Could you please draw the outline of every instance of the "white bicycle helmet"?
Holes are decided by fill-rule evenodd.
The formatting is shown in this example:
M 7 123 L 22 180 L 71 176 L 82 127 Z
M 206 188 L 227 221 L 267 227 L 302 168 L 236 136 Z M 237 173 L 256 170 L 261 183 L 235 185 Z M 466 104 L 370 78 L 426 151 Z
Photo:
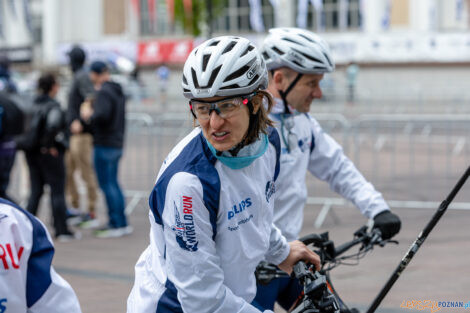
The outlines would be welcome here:
M 282 67 L 288 67 L 299 73 L 306 74 L 318 74 L 332 72 L 335 67 L 328 44 L 321 38 L 317 35 L 307 30 L 296 28 L 274 28 L 269 30 L 269 34 L 264 41 L 262 49 L 262 55 L 266 63 L 268 70 L 273 70 Z
M 268 77 L 265 63 L 258 50 L 249 40 L 241 37 L 229 36 L 223 36 L 210 39 L 201 44 L 192 51 L 185 63 L 183 72 L 182 85 L 185 98 L 207 98 L 217 96 L 224 96 L 243 95 L 248 94 L 258 89 L 266 89 L 268 82 Z

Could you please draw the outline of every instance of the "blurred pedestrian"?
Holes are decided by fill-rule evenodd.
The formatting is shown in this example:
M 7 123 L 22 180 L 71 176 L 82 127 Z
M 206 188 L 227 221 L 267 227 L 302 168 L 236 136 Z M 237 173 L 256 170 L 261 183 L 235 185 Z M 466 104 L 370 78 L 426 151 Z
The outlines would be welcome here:
M 3 56 L 0 56 L 0 89 L 10 93 L 15 93 L 17 92 L 17 88 L 15 83 L 14 82 L 11 78 L 10 63 L 9 59 L 5 56 L 1 55 Z
M 84 228 L 94 227 L 98 226 L 95 210 L 97 195 L 97 184 L 95 174 L 92 165 L 92 136 L 83 126 L 80 120 L 80 107 L 82 103 L 90 100 L 94 93 L 93 85 L 89 77 L 89 71 L 84 66 L 86 55 L 85 51 L 79 46 L 74 46 L 68 54 L 70 62 L 70 67 L 73 73 L 73 81 L 68 96 L 67 121 L 70 133 L 70 144 L 69 149 L 66 154 L 66 193 L 71 199 L 72 208 L 78 210 L 80 207 L 80 198 L 74 176 L 77 171 L 79 171 L 87 190 L 87 212 L 79 218 L 80 226 Z
M 61 241 L 66 241 L 77 238 L 68 228 L 66 222 L 66 213 L 65 192 L 64 188 L 65 182 L 65 175 L 64 154 L 68 144 L 65 115 L 61 108 L 59 103 L 54 99 L 57 94 L 59 89 L 59 85 L 54 75 L 49 73 L 41 76 L 38 81 L 38 94 L 34 102 L 35 110 L 31 122 L 30 128 L 25 135 L 27 139 L 28 143 L 24 145 L 24 140 L 17 142 L 18 146 L 24 149 L 29 170 L 30 175 L 31 189 L 30 197 L 27 206 L 27 210 L 34 215 L 37 215 L 39 203 L 45 185 L 49 185 L 50 191 L 53 220 L 56 238 Z
M 357 76 L 359 72 L 359 67 L 356 63 L 352 62 L 350 63 L 349 63 L 346 69 L 346 73 L 348 92 L 348 103 L 352 105 L 355 101 L 356 91 L 357 80 Z
M 15 161 L 16 147 L 13 137 L 22 133 L 23 129 L 23 121 L 24 117 L 22 111 L 18 106 L 9 96 L 9 92 L 0 91 L 0 197 L 13 201 L 6 194 L 10 179 L 10 173 Z
M 47 230 L 41 222 L 29 213 L 10 202 L 0 198 L 0 232 L 1 236 L 0 249 L 0 273 L 0 312 L 11 313 L 18 312 L 81 313 L 79 302 L 75 293 L 71 287 L 61 276 L 57 274 L 52 266 L 52 261 L 54 254 L 54 248 Z
M 96 92 L 95 98 L 92 105 L 83 105 L 81 108 L 81 116 L 85 123 L 91 127 L 93 133 L 94 155 L 94 163 L 99 184 L 105 196 L 108 208 L 109 224 L 95 233 L 97 237 L 103 238 L 114 237 L 120 237 L 132 233 L 132 227 L 128 225 L 124 210 L 125 210 L 125 200 L 121 189 L 118 182 L 118 171 L 119 161 L 122 156 L 123 149 L 125 122 L 125 96 L 121 87 L 118 83 L 110 81 L 110 74 L 106 63 L 99 61 L 94 61 L 90 67 L 90 77 L 95 86 Z
M 167 92 L 169 79 L 170 75 L 170 70 L 164 63 L 157 68 L 156 73 L 158 80 L 160 95 L 160 103 L 165 106 L 167 99 Z

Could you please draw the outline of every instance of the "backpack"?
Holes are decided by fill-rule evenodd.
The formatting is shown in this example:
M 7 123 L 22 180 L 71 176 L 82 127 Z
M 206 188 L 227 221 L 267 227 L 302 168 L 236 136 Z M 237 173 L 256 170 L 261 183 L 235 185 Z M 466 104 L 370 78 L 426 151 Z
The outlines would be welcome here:
M 24 133 L 19 136 L 15 137 L 16 144 L 18 149 L 26 151 L 35 151 L 42 147 L 47 146 L 48 142 L 54 141 L 55 137 L 60 137 L 60 140 L 56 140 L 63 148 L 67 148 L 68 144 L 65 140 L 65 117 L 60 107 L 61 117 L 60 125 L 54 129 L 53 133 L 46 134 L 47 123 L 49 114 L 57 105 L 55 102 L 51 101 L 41 105 L 35 105 L 26 129 Z
M 24 120 L 24 116 L 23 112 L 14 101 L 13 101 L 6 95 L 0 93 L 0 141 L 4 140 L 8 140 L 14 136 L 21 134 L 23 131 Z

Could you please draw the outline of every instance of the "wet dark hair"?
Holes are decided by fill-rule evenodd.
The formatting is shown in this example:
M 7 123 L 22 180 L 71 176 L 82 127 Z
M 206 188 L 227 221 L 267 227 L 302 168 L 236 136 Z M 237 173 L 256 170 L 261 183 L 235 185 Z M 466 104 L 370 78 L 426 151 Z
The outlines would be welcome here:
M 57 81 L 54 74 L 50 73 L 46 73 L 42 75 L 41 76 L 37 83 L 37 88 L 39 92 L 39 93 L 47 95 L 51 91 L 55 84 L 57 84 Z

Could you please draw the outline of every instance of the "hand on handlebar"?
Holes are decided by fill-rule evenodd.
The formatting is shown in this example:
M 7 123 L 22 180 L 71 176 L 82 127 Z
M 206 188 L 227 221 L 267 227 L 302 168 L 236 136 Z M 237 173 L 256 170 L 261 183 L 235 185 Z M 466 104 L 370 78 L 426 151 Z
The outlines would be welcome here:
M 321 264 L 320 257 L 315 253 L 311 250 L 304 244 L 300 241 L 296 240 L 289 243 L 290 247 L 290 251 L 288 256 L 283 262 L 278 265 L 279 268 L 289 274 L 291 273 L 294 265 L 299 261 L 304 261 L 312 264 L 315 266 L 316 270 L 320 270 Z
M 378 214 L 374 218 L 374 228 L 378 228 L 381 232 L 384 240 L 392 238 L 396 234 L 398 233 L 401 227 L 401 222 L 398 216 L 390 211 L 386 210 Z

